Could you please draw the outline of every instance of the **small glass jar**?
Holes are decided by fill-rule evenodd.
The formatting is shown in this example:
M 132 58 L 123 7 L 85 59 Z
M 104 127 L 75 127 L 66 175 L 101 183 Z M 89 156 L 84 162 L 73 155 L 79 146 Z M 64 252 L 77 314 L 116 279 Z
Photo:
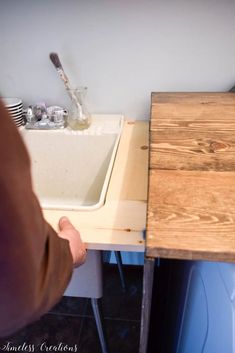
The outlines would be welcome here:
M 86 129 L 90 126 L 91 122 L 91 116 L 88 110 L 87 109 L 85 102 L 85 96 L 87 91 L 87 87 L 80 87 L 78 88 L 69 90 L 69 94 L 72 101 L 71 107 L 70 107 L 67 120 L 68 126 L 73 130 L 82 130 Z

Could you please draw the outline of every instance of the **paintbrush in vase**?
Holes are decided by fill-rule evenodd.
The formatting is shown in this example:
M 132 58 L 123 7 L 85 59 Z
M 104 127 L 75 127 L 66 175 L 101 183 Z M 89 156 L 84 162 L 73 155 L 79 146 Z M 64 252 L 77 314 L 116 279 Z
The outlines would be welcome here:
M 58 55 L 57 53 L 50 53 L 49 57 L 56 69 L 59 74 L 59 75 L 62 80 L 69 95 L 72 100 L 76 105 L 78 109 L 78 111 L 79 119 L 83 120 L 85 118 L 83 115 L 82 108 L 80 102 L 79 102 L 77 97 L 75 94 L 73 89 L 71 88 L 69 80 L 66 74 L 65 73 Z

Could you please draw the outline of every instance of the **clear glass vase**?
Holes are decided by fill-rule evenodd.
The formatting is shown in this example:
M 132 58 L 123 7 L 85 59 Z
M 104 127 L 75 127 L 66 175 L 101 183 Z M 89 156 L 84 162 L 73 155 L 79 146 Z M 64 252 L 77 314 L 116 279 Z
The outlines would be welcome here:
M 78 88 L 69 90 L 69 94 L 72 101 L 71 106 L 69 110 L 67 121 L 69 127 L 74 130 L 82 130 L 86 129 L 90 126 L 91 122 L 91 116 L 86 106 L 85 102 L 85 98 L 87 90 L 87 87 L 80 87 Z

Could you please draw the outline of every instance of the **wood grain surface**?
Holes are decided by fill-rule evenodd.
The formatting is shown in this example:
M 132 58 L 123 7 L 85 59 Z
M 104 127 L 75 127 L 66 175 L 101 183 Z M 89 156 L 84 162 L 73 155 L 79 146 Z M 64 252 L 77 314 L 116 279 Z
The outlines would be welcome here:
M 150 130 L 150 162 L 149 185 L 149 196 L 147 224 L 146 256 L 185 259 L 218 260 L 223 261 L 235 261 L 235 93 L 157 93 L 152 95 L 152 104 Z

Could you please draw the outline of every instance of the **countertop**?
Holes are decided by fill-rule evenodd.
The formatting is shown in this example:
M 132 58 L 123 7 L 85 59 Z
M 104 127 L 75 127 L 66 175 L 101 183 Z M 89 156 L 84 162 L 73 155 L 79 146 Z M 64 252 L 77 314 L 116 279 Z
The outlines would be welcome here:
M 150 133 L 150 153 L 149 196 L 147 222 L 147 232 L 146 253 L 147 257 L 157 257 L 181 259 L 190 259 L 235 262 L 235 93 L 152 93 L 152 99 Z
M 148 157 L 149 125 L 147 121 L 125 121 L 112 173 L 104 206 L 94 211 L 72 211 L 50 210 L 43 210 L 45 219 L 58 231 L 58 221 L 61 216 L 67 216 L 75 226 L 79 229 L 82 239 L 86 244 L 88 249 L 131 251 L 144 252 L 145 246 L 145 242 L 143 238 L 143 232 L 146 227 L 147 197 L 148 167 Z

